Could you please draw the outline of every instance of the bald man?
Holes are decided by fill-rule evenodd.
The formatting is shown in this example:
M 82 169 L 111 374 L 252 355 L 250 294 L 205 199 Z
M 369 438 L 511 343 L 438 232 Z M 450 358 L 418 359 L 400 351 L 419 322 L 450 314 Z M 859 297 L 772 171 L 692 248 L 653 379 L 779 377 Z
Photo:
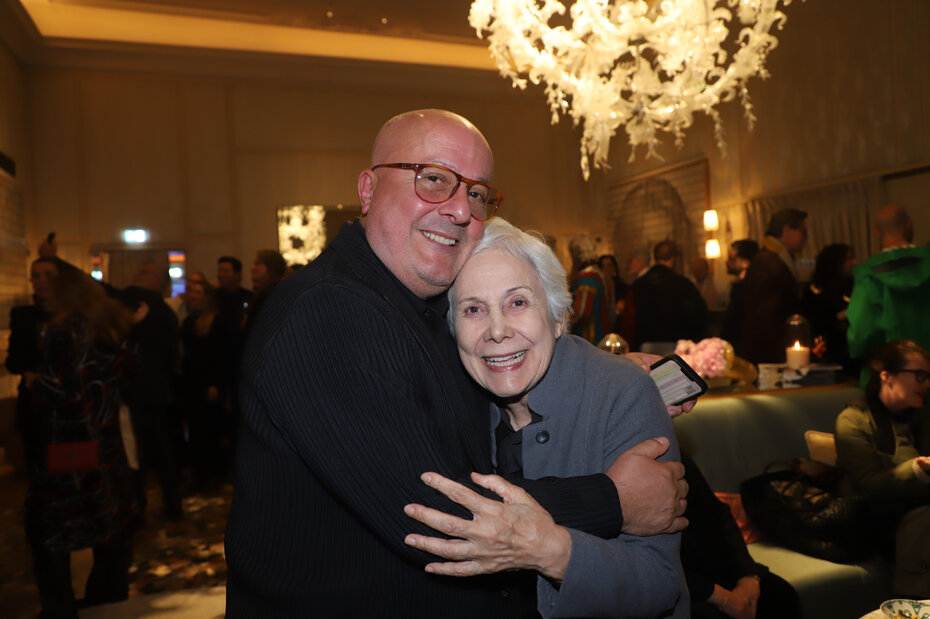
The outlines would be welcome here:
M 492 494 L 469 479 L 470 472 L 492 473 L 488 400 L 463 371 L 445 318 L 448 302 L 445 295 L 503 197 L 491 183 L 493 156 L 482 134 L 467 119 L 441 110 L 422 110 L 396 116 L 381 129 L 375 141 L 371 164 L 357 178 L 362 219 L 344 226 L 328 248 L 314 262 L 280 283 L 269 297 L 247 343 L 240 374 L 242 415 L 237 447 L 234 497 L 226 534 L 228 617 L 536 617 L 535 573 L 522 570 L 462 579 L 430 574 L 423 569 L 435 557 L 403 543 L 408 532 L 434 536 L 435 531 L 406 516 L 404 506 L 415 503 L 468 519 L 471 513 L 434 490 L 439 475 L 461 482 L 487 496 Z M 552 527 L 569 526 L 608 538 L 623 532 L 659 533 L 682 528 L 683 488 L 680 463 L 654 461 L 669 445 L 653 439 L 619 457 L 610 474 L 557 480 L 512 480 L 534 497 L 516 504 L 495 502 L 497 514 L 484 514 L 480 521 L 497 523 L 504 532 L 502 546 L 517 537 L 507 527 L 517 527 L 529 541 L 525 560 L 501 558 L 498 570 L 532 567 L 570 550 L 550 544 Z M 432 486 L 421 481 L 420 475 L 433 471 Z
M 913 222 L 906 210 L 897 205 L 888 205 L 877 213 L 875 233 L 879 238 L 882 251 L 856 267 L 853 271 L 855 279 L 851 300 L 847 310 L 849 351 L 852 358 L 862 358 L 886 342 L 898 339 L 911 339 L 926 348 L 930 345 L 930 321 L 928 315 L 930 304 L 930 246 L 916 247 L 913 243 Z M 863 380 L 868 372 L 863 369 Z

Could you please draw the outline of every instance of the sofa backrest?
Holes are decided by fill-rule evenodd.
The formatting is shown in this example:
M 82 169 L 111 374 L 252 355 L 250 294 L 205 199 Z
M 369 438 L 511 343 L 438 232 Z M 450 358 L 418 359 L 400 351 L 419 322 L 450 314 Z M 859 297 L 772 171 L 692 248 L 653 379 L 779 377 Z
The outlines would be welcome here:
M 856 386 L 812 387 L 750 395 L 714 396 L 701 398 L 691 412 L 675 419 L 675 429 L 682 449 L 693 458 L 715 491 L 737 493 L 742 480 L 761 473 L 768 464 L 808 455 L 804 435 L 807 430 L 833 432 L 836 417 L 849 402 L 862 397 L 862 393 Z

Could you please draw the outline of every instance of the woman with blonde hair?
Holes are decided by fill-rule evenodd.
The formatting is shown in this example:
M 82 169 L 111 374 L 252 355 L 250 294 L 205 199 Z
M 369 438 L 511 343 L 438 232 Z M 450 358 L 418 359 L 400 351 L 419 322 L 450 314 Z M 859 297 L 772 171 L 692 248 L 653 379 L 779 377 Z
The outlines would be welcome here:
M 128 570 L 132 561 L 129 524 L 134 515 L 132 484 L 119 424 L 120 386 L 129 358 L 121 345 L 130 327 L 131 315 L 118 302 L 108 297 L 101 286 L 80 270 L 64 269 L 49 287 L 48 308 L 52 316 L 41 338 L 42 360 L 40 371 L 26 375 L 35 396 L 33 408 L 38 429 L 36 449 L 41 456 L 29 484 L 26 500 L 26 533 L 33 550 L 36 576 L 44 617 L 78 617 L 70 576 L 70 551 L 93 547 L 94 565 L 87 582 L 84 601 L 87 606 L 128 598 Z

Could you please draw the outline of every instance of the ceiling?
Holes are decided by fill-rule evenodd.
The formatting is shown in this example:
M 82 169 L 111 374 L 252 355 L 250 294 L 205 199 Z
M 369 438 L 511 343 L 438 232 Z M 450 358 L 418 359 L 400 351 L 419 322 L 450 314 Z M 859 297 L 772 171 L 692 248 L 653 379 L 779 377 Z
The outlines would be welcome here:
M 387 2 L 383 0 L 112 0 L 50 0 L 56 4 L 102 7 L 153 13 L 167 13 L 291 27 L 373 34 L 420 39 L 447 40 L 469 44 L 481 44 L 467 22 L 471 0 L 406 0 L 402 2 Z
M 401 2 L 386 2 L 382 0 L 9 0 L 19 4 L 45 45 L 148 45 L 256 52 L 396 62 L 495 70 L 485 42 L 479 39 L 468 23 L 470 0 L 405 0 Z

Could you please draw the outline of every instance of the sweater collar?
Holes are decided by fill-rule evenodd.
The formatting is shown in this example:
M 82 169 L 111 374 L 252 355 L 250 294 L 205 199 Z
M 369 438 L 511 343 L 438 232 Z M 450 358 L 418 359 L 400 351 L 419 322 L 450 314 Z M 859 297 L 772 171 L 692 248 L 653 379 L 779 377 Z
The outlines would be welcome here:
M 362 278 L 373 288 L 392 297 L 398 293 L 405 298 L 419 316 L 428 311 L 436 312 L 441 316 L 445 315 L 448 309 L 448 299 L 445 292 L 425 300 L 420 298 L 407 288 L 387 267 L 374 252 L 367 240 L 365 229 L 358 218 L 351 222 L 345 223 L 339 233 L 332 241 L 333 248 L 345 257 L 352 264 L 357 275 Z

